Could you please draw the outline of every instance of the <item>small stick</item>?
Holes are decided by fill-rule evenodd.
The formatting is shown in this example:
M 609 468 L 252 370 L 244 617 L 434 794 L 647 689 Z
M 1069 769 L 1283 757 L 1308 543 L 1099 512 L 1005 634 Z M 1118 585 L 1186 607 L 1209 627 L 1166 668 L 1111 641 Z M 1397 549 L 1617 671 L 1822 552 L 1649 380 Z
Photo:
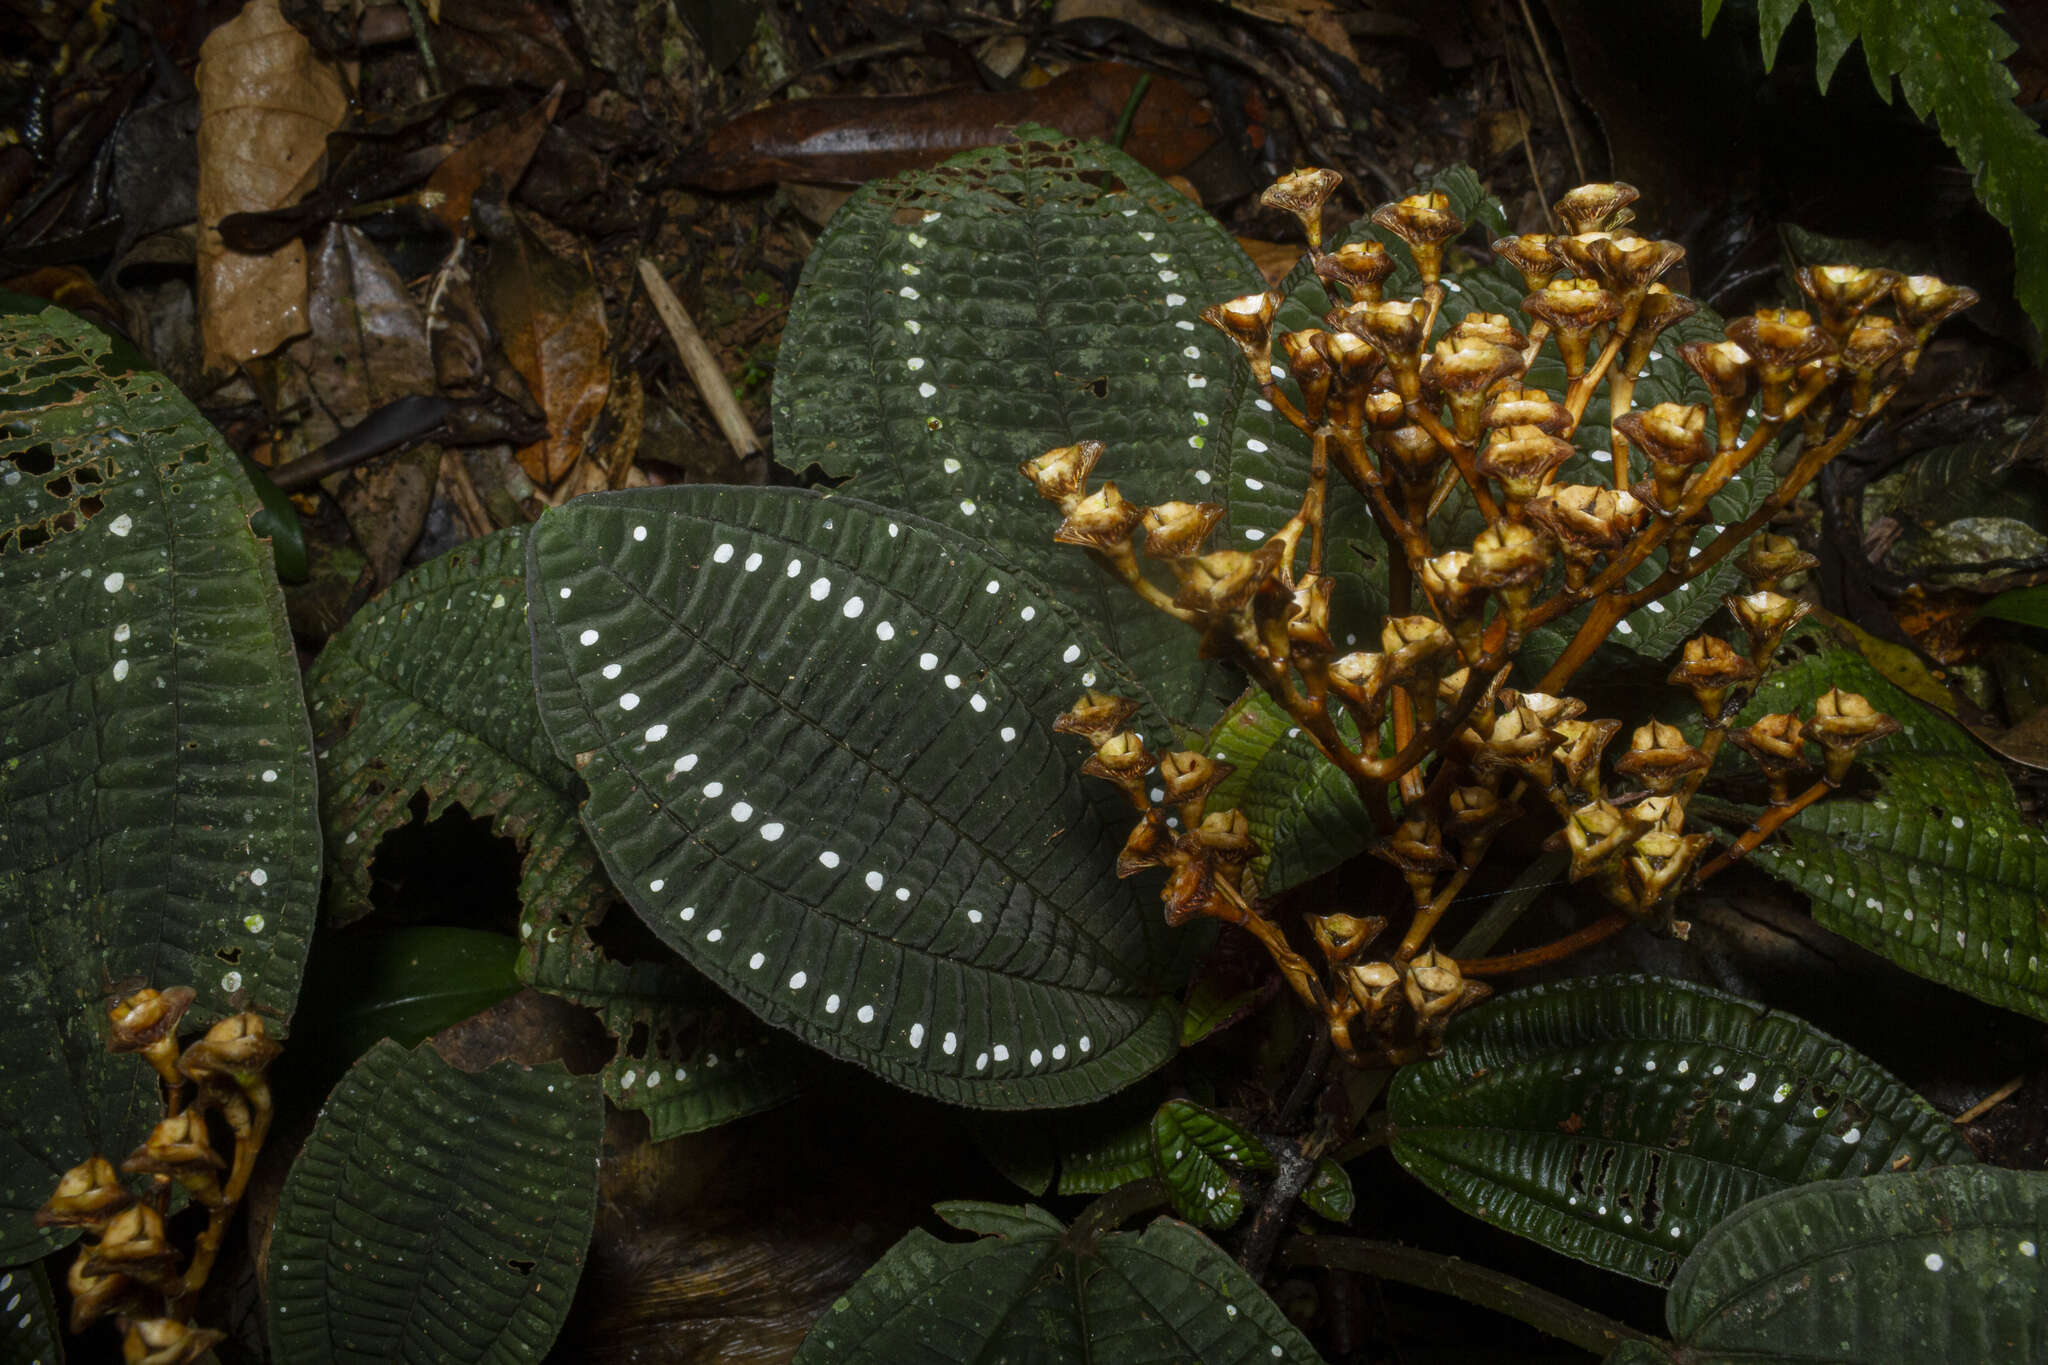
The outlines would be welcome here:
M 1562 97 L 1544 45 L 1527 0 L 1519 0 L 1521 13 L 1538 56 L 1540 65 L 1557 110 L 1580 183 L 1586 183 L 1587 171 L 1571 123 L 1570 117 Z
M 2020 1089 L 2026 1079 L 2023 1075 L 2015 1077 L 1953 1119 L 1953 1125 L 1963 1126 L 1977 1121 Z
M 638 261 L 638 272 L 659 317 L 683 361 L 685 367 L 729 443 L 742 460 L 760 460 L 765 474 L 765 451 L 732 390 L 730 384 L 681 301 L 665 281 L 656 265 L 644 256 Z

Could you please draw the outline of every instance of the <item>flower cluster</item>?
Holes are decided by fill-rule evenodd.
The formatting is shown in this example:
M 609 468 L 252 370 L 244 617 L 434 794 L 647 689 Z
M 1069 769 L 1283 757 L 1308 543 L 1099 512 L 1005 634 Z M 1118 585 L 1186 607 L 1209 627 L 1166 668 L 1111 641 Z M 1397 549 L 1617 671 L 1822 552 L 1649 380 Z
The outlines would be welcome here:
M 97 1153 L 61 1176 L 56 1191 L 34 1216 L 38 1227 L 78 1227 L 87 1235 L 68 1273 L 72 1333 L 111 1315 L 124 1332 L 124 1360 L 145 1365 L 180 1365 L 203 1358 L 224 1334 L 189 1324 L 189 1305 L 209 1276 L 231 1214 L 243 1196 L 271 1122 L 270 1066 L 281 1050 L 257 1015 L 245 1012 L 220 1021 L 199 1039 L 181 1048 L 177 1028 L 196 997 L 190 988 L 142 989 L 110 1008 L 109 1051 L 138 1054 L 155 1070 L 166 1089 L 166 1115 L 119 1168 Z M 165 1227 L 173 1183 L 208 1215 L 190 1260 L 184 1264 Z M 234 1141 L 231 1161 L 219 1156 L 207 1118 L 216 1113 Z M 151 1192 L 138 1198 L 121 1179 L 122 1174 L 152 1176 Z
M 1372 852 L 1398 870 L 1411 904 L 1307 925 L 1324 966 L 1314 968 L 1267 917 L 1245 870 L 1257 853 L 1242 813 L 1205 809 L 1225 766 L 1194 752 L 1154 757 L 1125 727 L 1132 705 L 1091 692 L 1059 724 L 1095 747 L 1083 771 L 1119 784 L 1141 813 L 1117 871 L 1165 866 L 1168 921 L 1211 915 L 1254 931 L 1348 1057 L 1385 1060 L 1430 1049 L 1450 1015 L 1486 992 L 1468 977 L 1511 959 L 1459 963 L 1429 945 L 1438 921 L 1508 825 L 1547 810 L 1572 871 L 1617 907 L 1610 923 L 1666 922 L 1676 893 L 1741 855 L 1844 778 L 1856 747 L 1897 727 L 1860 697 L 1830 692 L 1807 718 L 1778 714 L 1737 729 L 1731 722 L 1808 606 L 1778 591 L 1814 561 L 1787 538 L 1759 533 L 1900 390 L 1936 326 L 1976 296 L 1935 279 L 1847 265 L 1800 270 L 1808 310 L 1768 309 L 1728 322 L 1724 339 L 1678 346 L 1709 400 L 1636 407 L 1633 395 L 1661 337 L 1698 306 L 1660 283 L 1685 250 L 1632 231 L 1632 187 L 1582 185 L 1554 206 L 1565 233 L 1520 235 L 1491 244 L 1524 281 L 1523 319 L 1481 312 L 1445 319 L 1444 250 L 1466 227 L 1439 192 L 1380 207 L 1372 220 L 1406 247 L 1421 285 L 1414 298 L 1389 297 L 1394 256 L 1370 238 L 1323 250 L 1322 208 L 1341 178 L 1324 169 L 1287 175 L 1263 197 L 1302 222 L 1314 271 L 1336 303 L 1319 326 L 1275 334 L 1280 295 L 1264 291 L 1211 306 L 1202 316 L 1239 349 L 1262 399 L 1307 437 L 1306 490 L 1297 511 L 1253 550 L 1204 549 L 1228 508 L 1207 500 L 1139 506 L 1090 476 L 1106 450 L 1093 440 L 1049 451 L 1020 468 L 1063 517 L 1054 539 L 1083 549 L 1149 604 L 1198 630 L 1202 654 L 1236 661 L 1353 784 L 1377 828 Z M 1690 584 L 1734 553 L 1751 591 L 1724 600 L 1747 647 L 1707 634 L 1688 641 L 1669 680 L 1694 696 L 1703 738 L 1654 719 L 1630 728 L 1625 753 L 1608 756 L 1625 723 L 1589 716 L 1570 681 L 1627 615 Z M 1341 651 L 1333 640 L 1324 525 L 1331 470 L 1364 501 L 1392 554 L 1376 650 Z M 1768 814 L 1716 858 L 1706 858 L 1716 838 L 1688 826 L 1687 807 L 1729 740 L 1755 760 L 1771 788 Z M 1780 442 L 1795 450 L 1774 489 L 1738 524 L 1716 526 L 1708 501 Z M 1591 398 L 1604 389 L 1612 419 L 1603 444 L 1612 477 L 1596 485 L 1560 481 Z M 1524 640 L 1550 625 L 1570 630 L 1569 644 L 1528 688 L 1510 685 Z M 1528 370 L 1546 345 L 1563 364 L 1561 393 L 1530 384 Z M 1446 542 L 1455 499 L 1485 523 L 1469 540 Z M 1824 753 L 1819 780 L 1795 795 L 1810 743 Z M 1407 927 L 1381 959 L 1364 952 L 1404 912 Z M 1163 787 L 1176 816 L 1148 799 Z

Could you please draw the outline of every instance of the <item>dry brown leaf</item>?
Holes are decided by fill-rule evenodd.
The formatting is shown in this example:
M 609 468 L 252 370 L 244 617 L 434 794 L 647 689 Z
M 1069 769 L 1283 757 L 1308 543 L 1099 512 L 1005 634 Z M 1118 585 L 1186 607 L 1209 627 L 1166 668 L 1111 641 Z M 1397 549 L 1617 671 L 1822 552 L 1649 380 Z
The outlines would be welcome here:
M 198 252 L 198 294 L 204 369 L 210 373 L 271 352 L 306 331 L 306 252 L 297 241 L 261 257 L 229 251 L 220 242 L 216 224 L 229 213 L 269 211 L 295 203 L 319 181 L 327 135 L 342 125 L 349 98 L 339 73 L 317 58 L 308 42 L 281 16 L 277 0 L 249 0 L 242 13 L 210 34 L 202 47 L 198 74 L 199 106 L 197 206 L 202 229 Z
M 307 453 L 397 399 L 434 393 L 434 372 L 424 313 L 382 252 L 356 228 L 332 224 L 324 233 L 310 269 L 309 335 L 293 343 L 282 356 L 280 402 L 305 416 L 294 434 L 293 455 Z M 424 526 L 437 476 L 439 447 L 425 446 L 378 458 L 357 469 L 322 481 L 322 486 L 338 503 L 382 586 L 395 580 Z
M 519 461 L 536 483 L 551 489 L 572 468 L 606 403 L 610 386 L 607 327 L 602 299 L 586 266 L 560 256 L 508 212 L 493 226 L 489 260 L 481 278 L 482 302 L 508 358 L 546 414 L 550 436 L 519 452 Z
M 1355 67 L 1359 67 L 1359 59 L 1348 34 L 1339 21 L 1330 0 L 1232 0 L 1236 8 L 1260 18 L 1297 29 L 1307 35 L 1310 39 Z
M 1260 271 L 1269 285 L 1277 286 L 1301 259 L 1303 249 L 1297 244 L 1267 241 L 1240 236 L 1236 240 Z
M 526 170 L 560 104 L 564 86 L 559 81 L 537 105 L 507 121 L 485 129 L 453 150 L 430 175 L 421 199 L 431 212 L 457 234 L 465 233 L 473 197 L 488 181 L 494 183 L 500 198 L 511 193 Z

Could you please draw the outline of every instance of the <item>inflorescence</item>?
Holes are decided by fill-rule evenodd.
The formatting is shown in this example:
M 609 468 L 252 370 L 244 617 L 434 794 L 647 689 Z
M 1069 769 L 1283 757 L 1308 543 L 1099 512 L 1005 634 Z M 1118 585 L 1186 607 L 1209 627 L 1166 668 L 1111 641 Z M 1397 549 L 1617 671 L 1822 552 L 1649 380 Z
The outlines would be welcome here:
M 1669 927 L 1673 897 L 1752 850 L 1793 815 L 1843 782 L 1858 747 L 1899 728 L 1859 695 L 1830 690 L 1810 710 L 1733 723 L 1807 605 L 1779 590 L 1815 561 L 1788 538 L 1760 533 L 1905 384 L 1935 327 L 1977 297 L 1935 278 L 1853 266 L 1807 267 L 1797 275 L 1810 309 L 1765 309 L 1729 322 L 1724 340 L 1679 347 L 1711 401 L 1633 405 L 1658 337 L 1698 307 L 1659 282 L 1685 250 L 1631 231 L 1633 187 L 1581 185 L 1554 206 L 1566 234 L 1507 237 L 1491 246 L 1522 275 L 1530 323 L 1475 311 L 1439 331 L 1444 250 L 1466 227 L 1439 192 L 1380 207 L 1372 220 L 1406 245 L 1422 284 L 1416 298 L 1386 297 L 1395 260 L 1373 239 L 1322 250 L 1322 209 L 1341 177 L 1322 169 L 1292 172 L 1262 196 L 1301 221 L 1315 273 L 1339 303 L 1317 327 L 1274 335 L 1278 293 L 1232 298 L 1202 314 L 1242 352 L 1261 397 L 1309 439 L 1308 484 L 1297 512 L 1254 550 L 1203 550 L 1227 509 L 1214 501 L 1134 505 L 1110 482 L 1089 486 L 1105 447 L 1093 440 L 1048 451 L 1020 469 L 1064 515 L 1054 540 L 1080 547 L 1152 606 L 1198 630 L 1202 655 L 1236 661 L 1353 784 L 1376 825 L 1372 852 L 1398 869 L 1413 903 L 1388 913 L 1311 916 L 1318 969 L 1268 916 L 1245 870 L 1258 851 L 1241 811 L 1206 809 L 1230 765 L 1191 751 L 1153 755 L 1127 726 L 1137 704 L 1091 691 L 1057 722 L 1094 748 L 1082 772 L 1116 783 L 1140 815 L 1117 864 L 1118 876 L 1164 866 L 1167 922 L 1213 916 L 1253 932 L 1350 1061 L 1385 1064 L 1434 1050 L 1451 1015 L 1488 994 L 1474 977 L 1548 961 L 1636 921 Z M 1432 932 L 1506 825 L 1547 807 L 1574 880 L 1592 882 L 1616 910 L 1546 951 L 1462 963 L 1431 946 Z M 1724 599 L 1747 648 L 1705 633 L 1687 641 L 1669 682 L 1690 692 L 1704 725 L 1700 742 L 1656 719 L 1633 728 L 1622 757 L 1604 757 L 1624 722 L 1593 718 L 1564 690 L 1623 618 L 1696 580 L 1732 554 L 1751 591 Z M 1325 506 L 1331 468 L 1365 501 L 1391 556 L 1378 650 L 1339 653 L 1331 631 L 1332 581 L 1325 568 Z M 1725 850 L 1687 824 L 1688 805 L 1730 741 L 1753 759 L 1770 787 L 1767 812 Z M 1774 489 L 1738 524 L 1714 526 L 1708 501 L 1782 438 L 1797 447 Z M 1611 414 L 1609 485 L 1558 483 L 1589 402 L 1604 385 Z M 1528 691 L 1508 685 L 1522 642 L 1552 622 L 1572 627 L 1569 644 Z M 1460 492 L 1486 523 L 1468 544 L 1446 544 L 1447 504 Z M 1530 385 L 1525 376 L 1546 343 L 1563 363 L 1563 393 Z M 1408 924 L 1391 950 L 1368 953 L 1400 912 Z M 1275 378 L 1276 347 L 1295 383 L 1292 395 Z

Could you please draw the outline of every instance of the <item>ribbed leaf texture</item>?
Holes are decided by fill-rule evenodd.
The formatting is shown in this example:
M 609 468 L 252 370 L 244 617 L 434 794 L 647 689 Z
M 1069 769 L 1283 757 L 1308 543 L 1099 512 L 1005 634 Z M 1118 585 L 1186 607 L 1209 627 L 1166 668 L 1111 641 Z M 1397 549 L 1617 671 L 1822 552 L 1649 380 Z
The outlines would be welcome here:
M 1861 694 L 1905 728 L 1865 750 L 1859 768 L 1878 779 L 1880 790 L 1864 799 L 1838 794 L 1803 811 L 1750 858 L 1810 896 L 1818 922 L 1923 976 L 2005 1008 L 2048 1020 L 2048 931 L 2040 912 L 2048 890 L 2048 836 L 2026 819 L 2000 766 L 1966 731 L 1890 684 L 1856 651 L 1832 649 L 1799 660 L 1768 678 L 1743 716 L 1810 707 L 1811 699 L 1832 685 Z
M 0 1265 L 26 1262 L 71 1238 L 32 1230 L 27 1215 L 49 1195 L 59 1174 L 94 1152 L 130 1152 L 160 1113 L 157 1079 L 144 1064 L 105 1054 L 106 1003 L 141 985 L 196 989 L 195 1025 L 249 1007 L 282 1035 L 295 1003 L 321 875 L 311 746 L 293 649 L 267 548 L 248 531 L 258 504 L 233 452 L 166 380 L 116 360 L 106 336 L 54 308 L 37 315 L 0 315 L 0 720 L 0 934 L 12 947 L 0 976 Z
M 594 943 L 589 918 L 565 920 L 528 911 L 522 918 L 521 975 L 530 985 L 595 1010 L 617 1043 L 617 1051 L 600 1073 L 607 1098 L 616 1108 L 645 1114 L 653 1141 L 699 1131 L 787 1102 L 801 1091 L 806 1073 L 818 1070 L 818 1057 L 764 1024 L 716 990 L 697 972 L 675 961 L 616 962 Z
M 1247 869 L 1261 894 L 1273 896 L 1326 872 L 1362 852 L 1374 838 L 1373 821 L 1350 779 L 1301 732 L 1284 710 L 1265 693 L 1253 690 L 1228 709 L 1209 736 L 1206 753 L 1235 767 L 1208 800 L 1210 810 L 1237 809 L 1244 814 L 1260 850 Z M 1347 715 L 1340 715 L 1337 726 L 1347 742 L 1356 743 L 1356 726 Z
M 1212 1229 L 1227 1228 L 1236 1221 L 1243 1209 L 1243 1192 L 1237 1177 L 1225 1166 L 1256 1170 L 1272 1170 L 1273 1157 L 1260 1139 L 1220 1113 L 1183 1100 L 1170 1100 L 1156 1111 L 1151 1122 L 1152 1157 L 1156 1171 L 1171 1191 L 1176 1211 L 1190 1222 Z
M 2019 45 L 1995 20 L 2001 9 L 1987 0 L 1961 0 L 1935 5 L 1903 0 L 1759 0 L 1758 13 L 1766 68 L 1773 64 L 1781 39 L 1802 8 L 1810 9 L 1817 36 L 1817 72 L 1824 91 L 1849 47 L 1859 40 L 1879 96 L 1889 102 L 1896 76 L 1914 113 L 1923 120 L 1932 116 L 1942 137 L 1971 173 L 1979 201 L 2013 233 L 2020 300 L 2037 327 L 2048 332 L 2048 139 L 2015 101 L 2019 85 L 2004 61 Z M 1703 0 L 1703 30 L 1712 28 L 1722 0 Z
M 33 1263 L 0 1271 L 0 1365 L 59 1365 L 65 1359 L 62 1344 L 62 1325 L 43 1265 Z
M 1089 684 L 1142 696 L 1074 611 L 1013 566 L 928 523 L 848 499 L 791 490 L 675 488 L 581 498 L 546 515 L 533 532 L 528 580 L 540 709 L 553 741 L 590 786 L 583 820 L 618 886 L 654 932 L 756 1015 L 901 1086 L 954 1102 L 996 1109 L 1079 1103 L 1116 1091 L 1163 1063 L 1175 1050 L 1176 1009 L 1164 995 L 1178 949 L 1149 894 L 1111 873 L 1130 818 L 1109 786 L 1079 777 L 1073 741 L 1052 734 L 1051 722 Z
M 1077 1251 L 1066 1244 L 1062 1224 L 1036 1207 L 953 1204 L 938 1206 L 942 1217 L 967 1230 L 995 1234 L 971 1243 L 947 1243 L 917 1229 L 893 1246 L 816 1325 L 795 1358 L 799 1365 L 951 1365 L 963 1361 L 1004 1361 L 1019 1365 L 1060 1365 L 1083 1360 L 1129 1365 L 1197 1361 L 1207 1365 L 1311 1365 L 1319 1359 L 1308 1343 L 1250 1277 L 1216 1246 L 1187 1225 L 1160 1218 L 1142 1233 L 1114 1232 Z
M 1668 1283 L 1708 1229 L 1747 1201 L 1791 1184 L 1974 1159 L 1946 1119 L 1875 1063 L 1796 1017 L 1689 983 L 1646 977 L 1602 977 L 1539 986 L 1477 1008 L 1454 1025 L 1444 1055 L 1399 1071 L 1389 1094 L 1396 1157 L 1404 1167 L 1465 1211 L 1576 1258 L 1653 1283 Z
M 786 328 L 773 394 L 778 460 L 797 471 L 814 462 L 863 497 L 933 518 L 1009 552 L 1098 622 L 1136 675 L 1149 682 L 1176 723 L 1205 727 L 1230 691 L 1218 666 L 1195 661 L 1192 632 L 1137 600 L 1075 548 L 1052 542 L 1058 509 L 1039 499 L 1016 465 L 1053 447 L 1093 438 L 1110 448 L 1097 472 L 1143 504 L 1178 497 L 1237 497 L 1228 457 L 1253 406 L 1245 369 L 1232 346 L 1197 318 L 1202 307 L 1263 288 L 1259 273 L 1217 221 L 1135 161 L 1111 149 L 1027 125 L 1016 144 L 964 153 L 937 168 L 867 185 L 838 212 L 810 258 Z M 1243 541 L 1243 531 L 1223 531 L 1219 541 Z
M 532 697 L 524 585 L 525 528 L 516 526 L 467 543 L 406 574 L 333 637 L 307 675 L 308 698 L 319 735 L 322 816 L 331 868 L 326 910 L 332 923 L 347 923 L 371 910 L 371 866 L 382 837 L 411 821 L 414 794 L 427 795 L 429 820 L 458 804 L 522 846 L 520 902 L 569 914 L 587 908 L 608 891 L 598 862 L 576 819 L 579 782 L 549 746 Z
M 410 1052 L 387 1039 L 364 1056 L 335 1089 L 287 1178 L 269 1251 L 269 1340 L 276 1357 L 302 1365 L 332 1362 L 522 1365 L 544 1357 L 567 1312 L 593 1228 L 603 1108 L 594 1079 L 572 1076 L 558 1064 L 528 1068 L 504 1061 L 472 1075 L 453 1068 L 426 1044 Z
M 2036 1361 L 2048 1353 L 2048 1276 L 2041 1247 L 2048 1228 L 2048 1175 L 1975 1166 L 1879 1175 L 1783 1190 L 1748 1205 L 1709 1232 L 1672 1285 L 1665 1311 L 1675 1341 L 1690 1365 L 1777 1365 L 1821 1361 Z

